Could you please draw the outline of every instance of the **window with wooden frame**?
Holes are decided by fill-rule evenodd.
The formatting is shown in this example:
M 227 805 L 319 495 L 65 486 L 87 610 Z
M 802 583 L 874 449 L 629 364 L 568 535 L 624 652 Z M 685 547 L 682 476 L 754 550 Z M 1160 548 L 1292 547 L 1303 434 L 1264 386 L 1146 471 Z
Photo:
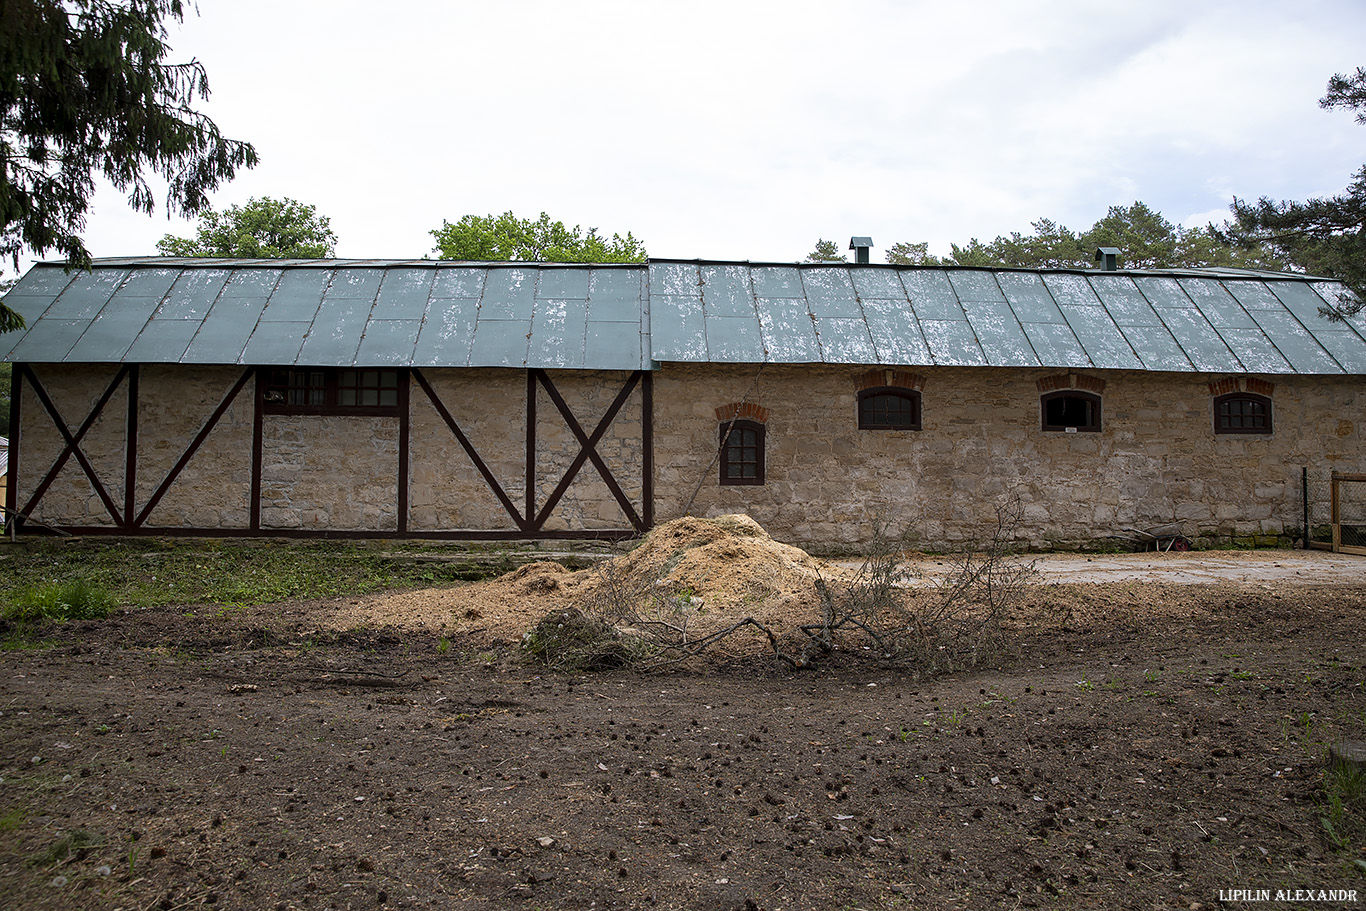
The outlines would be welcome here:
M 262 400 L 263 409 L 268 413 L 285 414 L 347 415 L 394 415 L 398 413 L 401 371 L 393 368 L 352 369 L 348 368 L 277 368 L 267 371 Z
M 1214 433 L 1219 434 L 1272 434 L 1272 403 L 1269 397 L 1252 393 L 1240 392 L 1215 397 L 1214 402 Z
M 1041 430 L 1049 432 L 1098 432 L 1102 429 L 1101 416 L 1101 396 L 1072 389 L 1044 394 L 1040 399 L 1041 417 Z
M 875 430 L 921 430 L 921 393 L 917 390 L 900 387 L 874 387 L 858 391 L 858 429 Z
M 765 476 L 764 455 L 765 425 L 759 422 L 744 420 L 737 420 L 720 424 L 720 484 L 724 486 L 741 485 L 763 485 Z

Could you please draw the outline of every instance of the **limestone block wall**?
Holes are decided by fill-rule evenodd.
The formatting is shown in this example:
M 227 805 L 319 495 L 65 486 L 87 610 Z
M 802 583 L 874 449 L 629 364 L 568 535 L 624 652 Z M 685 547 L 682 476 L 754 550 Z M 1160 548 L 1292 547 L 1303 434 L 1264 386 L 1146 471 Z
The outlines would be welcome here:
M 409 528 L 415 531 L 470 530 L 505 530 L 515 526 L 511 517 L 425 393 L 415 383 L 411 393 L 411 467 Z M 493 369 L 457 370 L 426 369 L 422 373 L 519 514 L 527 510 L 528 385 L 525 372 Z M 579 442 L 545 388 L 538 382 L 533 390 L 534 429 L 533 507 L 539 514 L 579 453 Z M 628 518 L 591 462 L 586 461 L 543 525 L 546 531 L 620 529 L 630 527 Z M 594 448 L 639 513 L 643 489 L 642 394 L 638 385 Z M 585 434 L 591 436 L 630 374 L 558 371 L 546 374 Z
M 401 420 L 396 416 L 286 415 L 262 414 L 259 529 L 267 531 L 398 533 Z M 581 452 L 579 439 L 542 382 L 535 385 L 529 412 L 526 370 L 430 370 L 422 374 L 520 515 L 527 510 L 527 428 L 534 425 L 533 508 L 540 515 Z M 190 529 L 251 532 L 252 453 L 256 402 L 255 380 L 248 380 L 136 530 Z M 513 532 L 519 527 L 416 381 L 410 385 L 408 531 Z M 139 367 L 133 519 L 150 503 L 210 417 L 243 377 L 243 368 L 156 365 Z M 128 382 L 121 382 L 80 444 L 114 507 L 108 508 L 75 458 L 68 459 L 31 514 L 47 524 L 82 527 L 127 525 L 124 490 L 128 451 Z M 545 531 L 625 530 L 633 523 L 591 460 L 586 460 L 546 516 Z M 643 392 L 638 383 L 594 448 L 638 516 L 644 512 Z M 64 448 L 63 438 L 29 383 L 21 395 L 19 505 L 24 507 Z M 119 371 L 106 365 L 39 365 L 34 371 L 72 433 L 76 431 Z M 629 373 L 555 372 L 546 375 L 585 436 L 591 436 L 630 377 Z
M 1126 526 L 1139 528 L 1180 521 L 1189 535 L 1215 538 L 1280 535 L 1300 526 L 1299 472 L 1303 465 L 1362 471 L 1361 429 L 1366 417 L 1366 380 L 1349 377 L 1271 376 L 1275 432 L 1270 435 L 1214 435 L 1211 385 L 1225 376 L 1127 371 L 1075 371 L 1103 382 L 1101 433 L 1054 433 L 1040 430 L 1040 382 L 1067 370 L 916 368 L 923 378 L 922 431 L 858 430 L 857 394 L 864 367 L 742 367 L 666 365 L 655 375 L 656 519 L 746 511 L 778 538 L 818 548 L 850 547 L 869 537 L 879 516 L 910 532 L 927 548 L 951 547 L 987 537 L 995 521 L 994 505 L 1007 495 L 1018 495 L 1025 510 L 1021 540 L 1036 547 L 1092 542 Z M 719 431 L 715 408 L 746 396 L 766 410 L 766 483 L 760 486 L 721 486 L 714 458 Z

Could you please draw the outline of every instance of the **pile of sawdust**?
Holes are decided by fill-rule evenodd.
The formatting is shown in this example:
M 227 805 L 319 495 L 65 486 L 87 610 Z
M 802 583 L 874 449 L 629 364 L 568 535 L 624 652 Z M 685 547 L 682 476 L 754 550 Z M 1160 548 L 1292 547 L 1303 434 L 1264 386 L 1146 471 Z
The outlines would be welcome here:
M 338 628 L 375 625 L 402 626 L 452 634 L 480 634 L 514 641 L 552 611 L 570 609 L 610 611 L 611 600 L 649 594 L 683 599 L 693 611 L 695 630 L 717 629 L 748 616 L 780 629 L 788 629 L 817 617 L 815 580 L 842 577 L 847 571 L 815 558 L 799 548 L 774 541 L 757 522 L 743 514 L 708 519 L 687 517 L 659 525 L 633 549 L 594 568 L 574 572 L 557 563 L 531 563 L 494 580 L 457 587 L 404 592 L 348 601 L 336 612 L 334 622 Z

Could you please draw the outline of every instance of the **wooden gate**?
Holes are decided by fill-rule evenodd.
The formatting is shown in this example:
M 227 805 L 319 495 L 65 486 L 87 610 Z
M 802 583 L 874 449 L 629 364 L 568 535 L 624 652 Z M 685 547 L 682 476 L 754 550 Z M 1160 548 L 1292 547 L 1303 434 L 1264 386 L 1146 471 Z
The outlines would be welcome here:
M 1331 512 L 1331 542 L 1309 540 L 1309 547 L 1340 553 L 1366 555 L 1366 474 L 1350 473 L 1340 473 L 1335 471 L 1331 473 L 1330 488 Z

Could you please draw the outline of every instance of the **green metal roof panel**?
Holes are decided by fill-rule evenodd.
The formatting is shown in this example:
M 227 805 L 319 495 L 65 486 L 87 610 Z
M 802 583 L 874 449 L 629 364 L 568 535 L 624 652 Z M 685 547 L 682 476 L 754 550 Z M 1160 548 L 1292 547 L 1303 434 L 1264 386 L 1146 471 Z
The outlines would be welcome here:
M 603 366 L 598 369 L 639 369 L 642 355 L 642 338 L 639 324 L 619 321 L 591 321 L 588 321 L 584 344 L 584 357 L 586 361 Z
M 355 358 L 356 366 L 387 366 L 406 367 L 411 365 L 418 335 L 421 327 L 421 319 L 376 319 L 372 318 L 367 325 Z
M 296 365 L 319 367 L 348 367 L 357 365 L 355 359 L 364 329 L 369 318 L 370 304 L 363 299 L 325 296 L 300 350 Z
M 480 320 L 531 320 L 534 311 L 535 291 L 538 270 L 524 267 L 491 270 L 485 282 L 485 287 L 480 306 Z
M 985 366 L 989 364 L 966 318 L 955 320 L 925 319 L 922 315 L 920 324 L 934 364 L 953 366 Z
M 877 356 L 877 362 L 882 364 L 925 365 L 932 363 L 929 347 L 907 300 L 865 298 L 863 302 L 864 314 Z
M 421 326 L 413 356 L 413 364 L 417 366 L 446 367 L 468 367 L 471 343 L 476 323 L 477 299 L 433 299 L 432 308 Z
M 1243 367 L 1224 341 L 1195 307 L 1188 304 L 1187 308 L 1165 308 L 1158 311 L 1165 325 L 1198 372 L 1219 372 L 1240 371 Z
M 1250 373 L 1286 373 L 1293 372 L 1290 364 L 1258 328 L 1233 327 L 1221 329 L 1220 333 L 1242 365 L 1243 370 Z
M 1348 374 L 1366 374 L 1366 341 L 1353 331 L 1326 331 L 1318 333 L 1317 339 Z
M 1278 302 L 1278 310 L 1256 309 L 1249 311 L 1266 337 L 1289 363 L 1295 373 L 1329 374 L 1341 372 L 1341 366 L 1315 339 L 1293 314 L 1280 307 Z
M 45 316 L 28 328 L 9 353 L 8 360 L 16 362 L 61 362 L 92 322 L 88 319 L 56 319 Z
M 901 277 L 916 315 L 923 322 L 927 320 L 952 320 L 965 321 L 966 317 L 945 271 L 941 270 L 903 272 Z
M 455 267 L 438 269 L 433 280 L 431 295 L 432 299 L 445 298 L 478 300 L 483 294 L 487 270 L 473 267 Z
M 759 298 L 793 298 L 805 300 L 806 296 L 801 277 L 801 271 L 795 266 L 754 266 L 752 270 L 752 280 L 755 296 Z M 653 297 L 653 286 L 651 296 Z
M 705 325 L 709 361 L 721 363 L 758 363 L 765 360 L 764 346 L 757 317 L 713 317 L 708 314 Z
M 1044 284 L 1041 276 L 1035 273 L 1006 272 L 998 274 L 998 284 L 1020 323 L 1038 322 L 1063 324 L 1065 320 L 1055 301 Z
M 650 317 L 654 359 L 662 361 L 706 361 L 708 355 L 705 320 L 701 299 L 682 295 L 664 295 L 651 293 Z
M 226 299 L 238 298 L 265 301 L 274 290 L 284 270 L 276 268 L 237 268 L 232 274 L 219 297 Z
M 329 270 L 291 270 L 284 273 L 269 298 L 262 316 L 262 320 L 281 321 L 300 321 L 311 322 L 317 314 L 326 286 L 332 274 Z
M 246 344 L 240 359 L 241 364 L 256 366 L 268 366 L 296 363 L 305 336 L 312 323 L 300 321 L 269 321 L 262 319 Z
M 155 319 L 180 319 L 202 321 L 222 292 L 232 274 L 228 269 L 186 269 L 179 276 L 159 308 Z
M 537 300 L 548 299 L 562 300 L 567 299 L 586 300 L 589 294 L 590 279 L 591 271 L 586 268 L 561 269 L 541 268 L 539 272 L 535 295 Z
M 993 272 L 986 271 L 957 271 L 948 273 L 950 283 L 960 303 L 971 301 L 1002 301 L 1006 300 Z
M 1110 316 L 1119 327 L 1126 329 L 1133 327 L 1162 327 L 1162 323 L 1152 306 L 1129 276 L 1098 275 L 1091 278 L 1091 285 Z M 1126 336 L 1132 337 L 1131 333 L 1125 332 Z
M 254 261 L 151 259 L 97 261 L 93 272 L 68 274 L 53 264 L 33 267 L 6 299 L 32 323 L 28 331 L 0 337 L 0 356 L 42 363 L 66 360 L 209 363 L 289 363 L 312 366 L 527 366 L 569 369 L 635 369 L 658 361 L 1082 367 L 1220 372 L 1360 373 L 1366 358 L 1366 316 L 1334 322 L 1318 314 L 1321 306 L 1344 299 L 1342 286 L 1324 280 L 1232 270 L 1175 273 L 1044 271 L 839 264 L 767 264 L 657 261 L 646 265 L 338 261 Z
M 847 267 L 814 267 L 803 271 L 802 277 L 809 307 L 813 315 L 820 317 L 835 317 L 862 318 L 862 312 L 855 294 Z
M 63 359 L 70 362 L 116 362 L 121 360 L 146 325 L 159 302 L 158 298 L 137 298 L 125 297 L 120 294 L 113 297 Z
M 527 365 L 528 339 L 532 329 L 530 319 L 487 319 L 483 317 L 481 307 L 481 315 L 476 324 L 470 351 L 470 366 L 489 366 L 522 367 Z
M 1223 286 L 1219 281 L 1201 278 L 1195 279 L 1188 278 L 1180 280 L 1180 285 L 1217 331 L 1227 328 L 1249 329 L 1256 328 L 1256 323 L 1252 318 Z
M 769 361 L 777 363 L 818 363 L 822 362 L 821 351 L 810 315 L 803 300 L 790 298 L 758 298 L 757 303 L 758 315 L 765 352 Z
M 385 270 L 379 288 L 373 311 L 375 319 L 396 320 L 413 319 L 420 320 L 425 315 L 430 297 L 434 274 L 433 269 L 409 268 Z
M 755 320 L 757 316 L 748 268 L 743 266 L 723 266 L 719 267 L 702 267 L 700 271 L 703 306 L 708 317 L 723 317 Z
M 547 368 L 583 368 L 585 363 L 585 343 L 588 303 L 585 299 L 537 300 L 536 312 L 532 322 L 532 343 L 538 364 Z M 629 324 L 639 334 L 639 320 Z
M 92 319 L 104 306 L 127 277 L 128 269 L 115 269 L 79 273 L 43 314 L 48 318 L 63 320 Z
M 866 303 L 870 299 L 881 299 L 907 301 L 907 294 L 896 271 L 881 269 L 875 270 L 852 270 L 852 281 L 857 296 Z
M 664 262 L 649 264 L 650 295 L 701 297 L 701 287 L 698 264 Z
M 218 299 L 203 322 L 181 359 L 181 363 L 217 364 L 238 362 L 248 340 L 255 328 L 265 305 L 265 300 L 261 298 L 223 296 Z
M 816 333 L 823 355 L 823 360 L 828 363 L 869 364 L 878 363 L 878 355 L 865 322 L 862 318 L 846 317 L 819 316 L 814 320 Z
M 1141 369 L 1145 366 L 1139 359 L 1120 330 L 1097 300 L 1094 306 L 1071 305 L 1063 304 L 1061 308 L 1068 319 L 1068 323 L 1090 360 L 1092 366 L 1108 369 Z
M 154 317 L 147 324 L 124 356 L 124 360 L 130 363 L 179 363 L 200 326 L 199 322 L 180 319 L 158 319 Z M 279 361 L 274 363 L 293 363 L 292 358 L 288 361 Z
M 1038 360 L 1020 323 L 1005 300 L 996 301 L 988 300 L 964 301 L 963 305 L 976 336 L 988 361 L 994 364 L 1000 363 L 1018 366 L 1037 366 Z
M 324 294 L 325 299 L 342 299 L 372 302 L 376 299 L 385 270 L 373 268 L 338 268 L 334 273 Z M 232 289 L 234 283 L 230 282 L 228 292 Z

